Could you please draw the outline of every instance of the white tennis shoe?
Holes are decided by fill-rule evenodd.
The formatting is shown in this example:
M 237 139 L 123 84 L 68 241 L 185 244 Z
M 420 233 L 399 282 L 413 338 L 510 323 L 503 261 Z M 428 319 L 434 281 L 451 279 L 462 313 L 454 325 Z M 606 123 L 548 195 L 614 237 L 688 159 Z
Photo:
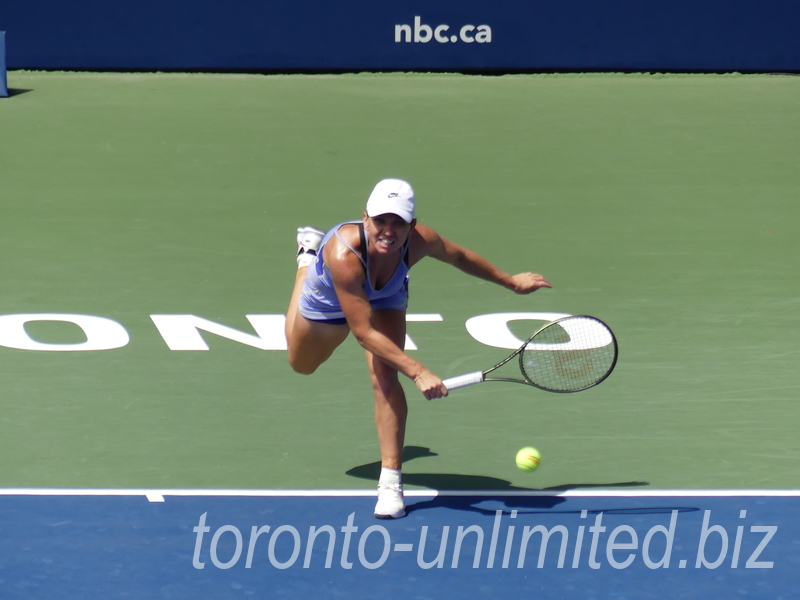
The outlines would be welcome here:
M 399 484 L 379 484 L 378 489 L 378 499 L 374 511 L 374 517 L 382 519 L 394 519 L 404 517 L 406 513 L 403 492 L 403 485 Z
M 309 226 L 297 228 L 297 242 L 298 246 L 297 257 L 297 261 L 298 267 L 307 266 L 313 262 L 318 251 L 322 240 L 325 234 L 323 231 Z

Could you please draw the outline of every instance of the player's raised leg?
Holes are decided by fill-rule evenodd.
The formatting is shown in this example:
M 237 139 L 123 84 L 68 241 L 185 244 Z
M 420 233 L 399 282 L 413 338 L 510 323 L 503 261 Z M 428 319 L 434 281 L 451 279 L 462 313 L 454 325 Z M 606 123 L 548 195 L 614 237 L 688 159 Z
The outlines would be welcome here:
M 311 227 L 302 227 L 297 230 L 297 260 L 298 268 L 292 294 L 286 316 L 285 332 L 287 341 L 289 363 L 296 372 L 304 374 L 312 373 L 329 358 L 335 349 L 342 343 L 349 333 L 349 327 L 345 325 L 337 325 L 310 321 L 302 316 L 299 311 L 299 304 L 308 267 L 314 260 L 325 232 Z
M 301 374 L 311 374 L 323 363 L 328 360 L 335 350 L 348 336 L 350 330 L 347 324 L 342 325 L 330 324 L 310 321 L 297 312 L 291 332 L 291 337 L 287 337 L 288 355 L 289 363 L 295 371 Z
M 375 516 L 381 518 L 398 518 L 405 515 L 405 508 L 401 476 L 402 460 L 406 423 L 408 410 L 405 395 L 396 370 L 371 353 L 366 352 L 375 402 L 375 418 L 381 455 L 382 468 L 378 488 L 378 501 L 375 508 Z M 373 314 L 373 326 L 391 339 L 400 347 L 404 347 L 406 331 L 406 317 L 404 311 L 394 310 L 376 310 Z

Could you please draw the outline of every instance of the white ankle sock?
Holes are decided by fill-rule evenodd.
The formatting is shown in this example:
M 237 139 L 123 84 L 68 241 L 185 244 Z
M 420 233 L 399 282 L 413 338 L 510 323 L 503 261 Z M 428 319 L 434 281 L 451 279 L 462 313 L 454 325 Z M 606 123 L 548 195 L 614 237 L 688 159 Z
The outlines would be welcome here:
M 307 267 L 311 265 L 316 259 L 316 253 L 304 252 L 297 256 L 297 260 L 298 268 Z
M 401 485 L 401 470 L 397 469 L 390 469 L 382 466 L 379 482 L 379 484 L 384 485 Z

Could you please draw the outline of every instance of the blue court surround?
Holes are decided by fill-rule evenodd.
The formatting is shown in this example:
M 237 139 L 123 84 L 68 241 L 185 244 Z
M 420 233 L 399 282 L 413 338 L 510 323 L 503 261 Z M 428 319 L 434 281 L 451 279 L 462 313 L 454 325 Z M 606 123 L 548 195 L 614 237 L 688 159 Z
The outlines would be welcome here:
M 0 493 L 0 581 L 4 598 L 293 598 L 443 598 L 579 598 L 797 598 L 796 575 L 800 560 L 800 491 L 670 491 L 629 494 L 597 491 L 498 493 L 411 491 L 408 517 L 394 521 L 377 520 L 371 515 L 375 494 L 363 491 L 277 491 L 5 490 Z M 541 559 L 543 533 L 549 534 Z

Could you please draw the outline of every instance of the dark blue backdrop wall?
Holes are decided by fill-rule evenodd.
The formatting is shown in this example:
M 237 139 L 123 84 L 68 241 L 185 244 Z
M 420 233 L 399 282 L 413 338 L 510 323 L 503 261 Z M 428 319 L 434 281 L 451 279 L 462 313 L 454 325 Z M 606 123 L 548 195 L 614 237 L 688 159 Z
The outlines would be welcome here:
M 0 30 L 0 97 L 4 97 L 8 95 L 7 83 L 5 49 L 5 32 Z
M 6 30 L 8 69 L 100 69 L 295 71 L 352 70 L 577 70 L 800 71 L 800 1 L 788 0 L 396 0 L 390 3 L 377 0 L 298 0 L 278 2 L 267 0 L 6 0 L 0 3 L 0 30 Z

